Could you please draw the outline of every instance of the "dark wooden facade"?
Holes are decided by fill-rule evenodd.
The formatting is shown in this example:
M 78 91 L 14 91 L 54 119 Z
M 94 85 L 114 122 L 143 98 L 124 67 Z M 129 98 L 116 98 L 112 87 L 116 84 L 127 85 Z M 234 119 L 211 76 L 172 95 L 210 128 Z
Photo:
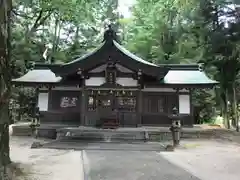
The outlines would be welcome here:
M 97 126 L 101 125 L 101 119 L 114 117 L 118 120 L 121 127 L 134 127 L 144 125 L 156 125 L 160 126 L 169 125 L 171 122 L 168 116 L 171 114 L 173 108 L 179 105 L 177 92 L 140 92 L 140 90 L 101 90 L 86 90 L 85 99 L 82 95 L 82 89 L 72 91 L 58 90 L 51 90 L 48 94 L 48 111 L 42 111 L 41 122 L 48 123 L 55 123 L 79 125 L 90 126 Z M 183 125 L 191 126 L 193 124 L 192 113 L 183 115 Z M 69 105 L 64 105 L 64 101 L 68 101 Z M 71 105 L 71 101 L 75 101 L 76 98 L 76 102 Z M 187 91 L 182 94 L 189 94 Z
M 111 28 L 105 32 L 103 44 L 93 52 L 77 59 L 71 63 L 60 65 L 37 65 L 33 71 L 20 78 L 13 80 L 14 84 L 28 86 L 36 86 L 39 90 L 39 101 L 38 105 L 41 111 L 41 123 L 64 124 L 69 125 L 102 127 L 105 122 L 106 124 L 115 122 L 117 126 L 124 127 L 136 127 L 144 125 L 159 126 L 171 125 L 170 116 L 173 108 L 177 107 L 182 118 L 182 124 L 188 126 L 193 126 L 193 115 L 191 101 L 191 88 L 213 87 L 218 82 L 208 79 L 205 75 L 198 67 L 198 65 L 158 65 L 145 61 L 126 50 L 116 41 L 114 32 Z M 195 81 L 193 74 L 197 77 Z M 31 76 L 37 75 L 35 79 Z

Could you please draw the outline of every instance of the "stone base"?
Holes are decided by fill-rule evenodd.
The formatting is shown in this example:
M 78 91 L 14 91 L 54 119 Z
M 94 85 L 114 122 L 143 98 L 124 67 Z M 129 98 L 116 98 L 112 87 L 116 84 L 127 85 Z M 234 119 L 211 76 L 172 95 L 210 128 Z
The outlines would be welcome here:
M 141 127 L 135 128 L 121 127 L 117 129 L 103 129 L 92 127 L 81 126 L 77 125 L 55 124 L 46 123 L 37 128 L 37 137 L 41 138 L 60 139 L 77 139 L 89 141 L 102 141 L 106 142 L 117 141 L 115 142 L 122 141 L 155 141 L 159 142 L 168 141 L 172 141 L 172 135 L 168 127 Z M 216 137 L 216 130 L 207 130 L 195 127 L 193 128 L 183 128 L 181 131 L 181 139 L 186 139 L 207 138 Z M 29 128 L 29 123 L 18 123 L 10 126 L 10 134 L 17 136 L 32 136 L 32 131 L 30 127 Z
M 37 131 L 36 136 L 42 138 L 56 139 L 57 135 L 56 128 L 38 128 Z
M 71 127 L 71 125 L 57 124 L 41 124 L 43 125 L 39 125 L 41 126 L 37 128 L 37 137 L 44 138 L 56 139 L 57 137 L 57 130 L 65 127 Z M 73 124 L 72 127 L 75 127 Z
M 11 125 L 10 124 L 9 132 L 10 130 L 10 135 L 15 136 L 32 136 L 33 132 L 32 134 L 32 128 L 31 130 L 30 125 L 31 123 L 29 122 L 26 122 L 22 123 L 18 123 Z
M 116 130 L 110 129 L 102 129 L 92 128 L 81 127 L 77 128 L 66 128 L 58 129 L 57 132 L 57 139 L 74 139 L 90 141 L 95 141 L 110 142 L 129 141 L 145 141 L 146 139 L 145 131 L 130 131 L 126 129 L 114 129 Z

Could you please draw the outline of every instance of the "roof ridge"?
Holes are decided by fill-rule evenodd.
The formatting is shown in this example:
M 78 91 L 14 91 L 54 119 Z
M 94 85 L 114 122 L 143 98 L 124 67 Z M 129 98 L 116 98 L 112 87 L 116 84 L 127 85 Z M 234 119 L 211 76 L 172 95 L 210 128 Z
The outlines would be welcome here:
M 35 65 L 34 63 L 34 68 L 32 68 L 36 70 L 39 69 L 50 69 L 52 67 L 58 67 L 62 65 L 60 64 L 48 64 L 40 63 L 36 63 Z
M 162 66 L 166 68 L 169 68 L 169 70 L 199 70 L 199 64 L 159 64 L 159 66 Z

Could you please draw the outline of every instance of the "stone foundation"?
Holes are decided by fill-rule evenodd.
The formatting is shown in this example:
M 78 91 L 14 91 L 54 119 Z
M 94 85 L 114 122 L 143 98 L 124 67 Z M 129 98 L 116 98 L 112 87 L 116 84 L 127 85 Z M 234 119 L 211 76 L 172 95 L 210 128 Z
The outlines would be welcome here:
M 114 130 L 110 129 L 99 129 L 79 127 L 80 128 L 66 128 L 58 129 L 57 132 L 57 139 L 74 139 L 90 141 L 98 141 L 109 142 L 128 141 L 144 141 L 146 140 L 145 131 L 134 131 L 124 130 L 124 128 Z
M 60 139 L 74 139 L 88 141 L 101 141 L 108 142 L 131 141 L 167 141 L 172 140 L 172 135 L 168 127 L 149 127 L 129 128 L 107 129 L 100 129 L 92 127 L 83 127 L 85 126 L 78 127 L 74 126 L 70 127 L 66 125 L 44 124 L 37 128 L 37 136 L 41 138 Z M 212 129 L 208 130 L 197 128 L 183 128 L 181 134 L 181 139 L 200 138 L 207 138 L 216 137 L 216 131 Z M 12 135 L 19 136 L 31 136 L 32 134 L 31 129 L 28 124 L 22 125 L 15 124 L 17 125 L 12 126 Z

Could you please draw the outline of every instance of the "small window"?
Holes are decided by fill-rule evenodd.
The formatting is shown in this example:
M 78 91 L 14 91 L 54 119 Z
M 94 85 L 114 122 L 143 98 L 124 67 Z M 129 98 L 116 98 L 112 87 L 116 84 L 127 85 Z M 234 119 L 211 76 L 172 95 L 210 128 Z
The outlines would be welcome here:
M 117 98 L 118 104 L 118 108 L 122 110 L 129 111 L 135 111 L 136 103 L 136 98 L 134 97 L 119 97 Z
M 144 98 L 143 108 L 144 112 L 151 113 L 161 113 L 165 112 L 166 106 L 165 108 L 166 103 L 165 103 L 166 101 L 164 96 L 161 97 L 157 96 L 148 96 Z
M 135 106 L 136 104 L 136 99 L 131 97 L 132 98 L 124 97 L 118 97 L 118 104 L 121 106 Z

